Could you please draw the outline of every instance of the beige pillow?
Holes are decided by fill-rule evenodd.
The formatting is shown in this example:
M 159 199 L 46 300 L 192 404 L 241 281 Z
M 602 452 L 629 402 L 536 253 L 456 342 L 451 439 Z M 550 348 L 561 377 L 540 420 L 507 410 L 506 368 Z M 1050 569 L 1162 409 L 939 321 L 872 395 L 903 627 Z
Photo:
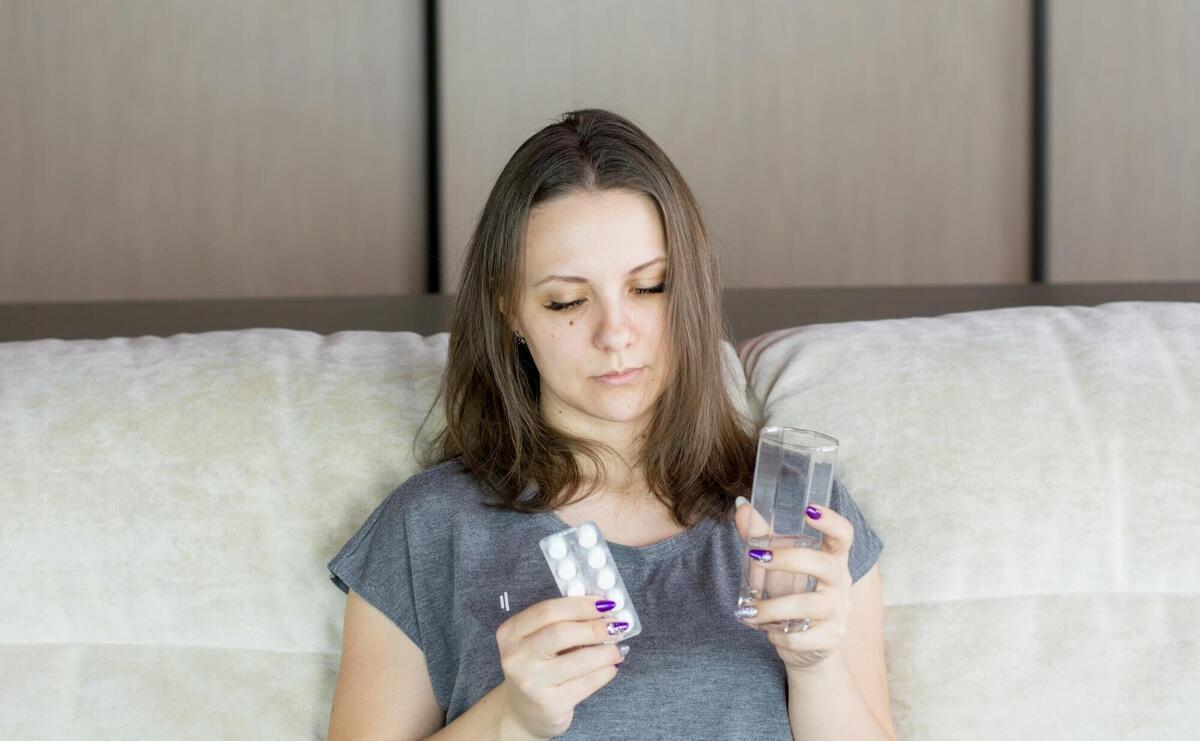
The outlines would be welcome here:
M 901 739 L 1154 739 L 1192 737 L 1200 725 L 1200 335 L 1200 303 L 1122 302 L 1093 307 L 1024 307 L 916 318 L 814 325 L 771 332 L 739 344 L 754 407 L 761 405 L 767 424 L 816 429 L 840 440 L 837 473 L 886 545 L 881 560 L 893 712 Z
M 449 335 L 350 331 L 323 336 L 307 331 L 257 329 L 155 337 L 0 343 L 0 551 L 6 578 L 0 597 L 0 664 L 9 682 L 0 683 L 0 736 L 16 738 L 309 738 L 325 732 L 337 670 L 345 596 L 330 582 L 326 564 L 384 497 L 418 469 L 409 449 L 419 424 L 434 400 L 445 366 Z M 732 344 L 724 343 L 728 387 L 743 411 L 745 379 Z M 428 436 L 445 423 L 439 406 L 425 431 Z

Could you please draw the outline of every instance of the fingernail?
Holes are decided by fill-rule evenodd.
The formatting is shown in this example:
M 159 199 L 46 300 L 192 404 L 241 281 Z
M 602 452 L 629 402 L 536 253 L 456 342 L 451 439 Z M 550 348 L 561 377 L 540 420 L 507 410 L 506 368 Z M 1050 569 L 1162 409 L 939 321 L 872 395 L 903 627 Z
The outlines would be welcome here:
M 616 635 L 625 632 L 629 627 L 629 622 L 617 621 L 609 624 L 607 627 L 607 631 L 609 635 Z
M 808 506 L 805 511 L 808 516 L 813 519 L 816 520 L 821 518 L 821 514 L 819 510 L 812 506 Z
M 745 504 L 749 504 L 749 500 L 742 496 L 738 496 L 735 501 L 735 508 L 740 507 Z
M 754 606 L 749 605 L 745 606 L 741 606 L 735 609 L 735 616 L 739 618 L 751 618 L 756 616 L 758 612 L 758 608 Z
M 611 600 L 598 600 L 595 604 L 596 609 L 601 612 L 609 611 L 614 608 L 616 603 Z
M 760 549 L 751 549 L 748 553 L 749 557 L 764 563 L 772 560 L 773 555 L 770 550 Z

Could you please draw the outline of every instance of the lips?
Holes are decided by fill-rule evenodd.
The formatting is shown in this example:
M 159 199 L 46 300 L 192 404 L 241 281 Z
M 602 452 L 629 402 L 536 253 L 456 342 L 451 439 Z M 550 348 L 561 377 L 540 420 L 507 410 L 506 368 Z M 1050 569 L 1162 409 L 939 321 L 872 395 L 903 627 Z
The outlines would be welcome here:
M 611 385 L 619 385 L 636 381 L 641 374 L 643 368 L 637 367 L 618 374 L 610 374 L 594 377 L 600 382 Z
M 608 373 L 598 377 L 603 378 L 615 378 L 620 376 L 624 376 L 632 371 L 639 369 L 637 368 L 628 368 L 621 371 Z

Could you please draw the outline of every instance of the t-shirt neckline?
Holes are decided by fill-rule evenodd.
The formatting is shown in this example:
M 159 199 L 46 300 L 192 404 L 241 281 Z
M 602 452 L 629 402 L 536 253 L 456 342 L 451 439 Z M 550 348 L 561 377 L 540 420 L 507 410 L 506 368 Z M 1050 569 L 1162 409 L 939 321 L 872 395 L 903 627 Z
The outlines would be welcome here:
M 658 542 L 642 546 L 630 546 L 614 542 L 606 538 L 611 552 L 625 560 L 655 561 L 668 558 L 691 547 L 705 538 L 717 523 L 716 517 L 707 517 L 685 530 Z M 536 517 L 543 523 L 552 528 L 552 532 L 558 532 L 574 527 L 563 520 L 553 511 L 536 512 Z M 524 499 L 533 489 L 533 484 L 527 484 L 520 498 Z

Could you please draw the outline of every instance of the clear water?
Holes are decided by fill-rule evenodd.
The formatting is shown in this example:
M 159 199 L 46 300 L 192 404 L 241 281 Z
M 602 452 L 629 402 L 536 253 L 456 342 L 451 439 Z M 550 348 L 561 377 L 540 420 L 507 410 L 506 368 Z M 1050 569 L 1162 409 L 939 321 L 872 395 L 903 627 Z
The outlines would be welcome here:
M 756 561 L 745 556 L 741 588 L 737 606 L 753 604 L 759 601 L 790 594 L 814 591 L 817 581 L 815 577 L 778 570 L 768 570 Z M 782 548 L 797 547 L 820 549 L 820 533 L 815 536 L 793 537 L 782 536 L 750 538 L 746 549 L 761 548 L 777 551 Z M 786 632 L 799 631 L 802 620 L 784 620 L 754 624 L 757 629 Z
M 812 527 L 804 511 L 809 504 L 828 508 L 833 485 L 833 470 L 836 459 L 836 441 L 817 433 L 787 428 L 763 428 L 760 433 L 751 500 L 753 509 L 746 548 L 766 548 L 774 551 L 794 547 L 821 548 L 821 532 Z M 738 606 L 790 594 L 814 591 L 817 582 L 816 578 L 775 568 L 769 569 L 745 555 Z M 802 621 L 794 620 L 775 623 L 759 623 L 754 627 L 787 632 L 798 628 Z M 825 441 L 833 442 L 832 449 Z

